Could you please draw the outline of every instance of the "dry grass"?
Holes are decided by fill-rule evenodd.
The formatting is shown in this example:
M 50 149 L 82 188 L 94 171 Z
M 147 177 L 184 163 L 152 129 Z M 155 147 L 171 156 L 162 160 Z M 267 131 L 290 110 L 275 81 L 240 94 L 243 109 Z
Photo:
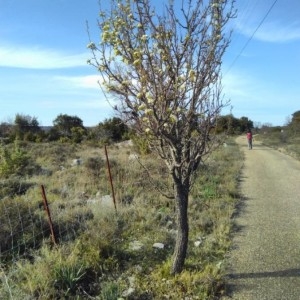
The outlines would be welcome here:
M 49 172 L 28 177 L 25 181 L 32 184 L 25 194 L 11 199 L 11 204 L 18 200 L 18 208 L 25 204 L 23 215 L 26 220 L 26 209 L 30 208 L 31 215 L 42 221 L 45 226 L 47 222 L 41 206 L 40 184 L 45 185 L 56 232 L 59 237 L 59 245 L 53 248 L 48 237 L 44 235 L 34 245 L 28 244 L 26 251 L 18 253 L 16 264 L 7 256 L 1 270 L 0 299 L 116 299 L 120 297 L 128 299 L 213 299 L 222 291 L 223 277 L 223 260 L 230 244 L 231 218 L 238 200 L 238 178 L 242 163 L 242 157 L 236 145 L 228 141 L 227 146 L 214 153 L 198 173 L 194 188 L 191 193 L 189 210 L 190 222 L 190 239 L 185 271 L 175 277 L 170 276 L 169 272 L 176 231 L 175 211 L 172 201 L 164 199 L 154 187 L 166 188 L 170 182 L 163 164 L 156 158 L 149 155 L 140 157 L 143 166 L 137 161 L 128 159 L 129 155 L 136 151 L 129 145 L 118 145 L 108 148 L 113 180 L 118 204 L 117 213 L 111 206 L 104 206 L 99 203 L 89 204 L 88 199 L 97 199 L 101 196 L 111 194 L 107 173 L 104 150 L 83 145 L 69 145 L 51 144 L 37 145 L 29 144 L 23 145 L 31 158 Z M 72 167 L 72 160 L 80 157 L 82 164 Z M 153 244 L 159 242 L 165 245 L 163 249 L 153 248 Z M 128 205 L 120 203 L 125 199 L 133 199 L 132 203 Z M 140 244 L 140 251 L 131 247 L 136 244 Z M 4 206 L 0 210 L 3 215 Z M 7 199 L 5 205 L 9 205 Z
M 271 127 L 267 132 L 262 132 L 258 135 L 255 137 L 259 140 L 263 142 L 263 144 L 276 149 L 297 159 L 300 160 L 300 141 L 299 132 L 298 130 L 298 134 L 290 129 L 283 129 L 282 131 L 277 128 L 272 129 Z

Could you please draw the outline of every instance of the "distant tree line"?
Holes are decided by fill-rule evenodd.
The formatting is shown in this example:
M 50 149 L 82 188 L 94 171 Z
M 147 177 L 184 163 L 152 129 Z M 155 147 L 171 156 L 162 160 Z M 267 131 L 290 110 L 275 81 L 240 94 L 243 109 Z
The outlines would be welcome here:
M 288 117 L 287 118 L 286 124 L 283 126 L 274 126 L 270 123 L 265 123 L 260 126 L 260 132 L 265 133 L 269 133 L 269 132 L 273 133 L 280 132 L 284 134 L 280 136 L 291 137 L 295 137 L 299 136 L 300 132 L 300 110 L 293 113 Z
M 129 138 L 129 127 L 125 124 L 124 124 L 120 118 L 114 117 L 110 119 L 105 119 L 104 121 L 93 127 L 85 127 L 82 120 L 78 117 L 65 114 L 58 115 L 53 122 L 53 126 L 45 127 L 40 126 L 37 118 L 28 115 L 16 114 L 15 118 L 13 123 L 3 122 L 0 125 L 0 137 L 2 141 L 6 141 L 8 143 L 17 140 L 33 142 L 51 142 L 55 141 L 64 142 L 80 143 L 87 140 L 105 143 L 119 142 Z
M 244 116 L 240 118 L 235 117 L 231 114 L 223 116 L 222 117 L 221 115 L 217 121 L 216 126 L 216 132 L 219 133 L 225 132 L 228 134 L 240 134 L 245 132 L 248 130 L 253 128 L 253 121 L 249 120 L 248 118 Z
M 119 118 L 115 117 L 107 119 L 93 127 L 85 127 L 82 120 L 77 116 L 72 116 L 65 114 L 60 114 L 53 120 L 53 126 L 45 127 L 40 126 L 37 117 L 33 117 L 28 115 L 16 114 L 14 121 L 11 123 L 4 122 L 0 123 L 0 139 L 10 142 L 17 140 L 33 142 L 51 142 L 56 141 L 65 142 L 80 143 L 83 141 L 95 141 L 106 144 L 128 140 L 133 134 L 129 127 Z M 231 114 L 230 115 L 220 116 L 216 123 L 215 132 L 218 134 L 225 132 L 229 134 L 239 134 L 253 128 L 253 122 L 246 117 L 236 118 Z M 296 112 L 292 120 L 293 126 L 298 124 L 300 112 L 298 112 L 299 116 Z
M 249 129 L 254 129 L 258 132 L 284 132 L 290 136 L 299 136 L 300 130 L 300 110 L 291 114 L 291 116 L 287 118 L 287 123 L 283 126 L 274 126 L 269 123 L 257 124 L 255 125 L 251 120 L 246 117 L 236 118 L 231 114 L 229 115 L 221 116 L 218 120 L 216 127 L 216 133 L 225 132 L 229 134 L 240 134 L 245 132 Z

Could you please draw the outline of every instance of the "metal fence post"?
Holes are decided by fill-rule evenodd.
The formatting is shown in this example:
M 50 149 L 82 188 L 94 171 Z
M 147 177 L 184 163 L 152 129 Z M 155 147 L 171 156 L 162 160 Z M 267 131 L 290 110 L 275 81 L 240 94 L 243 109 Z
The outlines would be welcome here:
M 112 193 L 113 201 L 115 210 L 117 211 L 116 202 L 114 188 L 112 178 L 110 165 L 107 151 L 106 145 L 103 147 L 105 148 L 105 152 L 107 164 L 108 171 L 109 177 Z
M 46 212 L 50 229 L 51 234 L 51 238 L 54 245 L 57 245 L 56 240 L 54 232 L 53 225 L 51 217 L 50 209 L 49 208 L 47 199 L 44 186 L 42 184 L 41 187 L 43 199 L 44 208 Z

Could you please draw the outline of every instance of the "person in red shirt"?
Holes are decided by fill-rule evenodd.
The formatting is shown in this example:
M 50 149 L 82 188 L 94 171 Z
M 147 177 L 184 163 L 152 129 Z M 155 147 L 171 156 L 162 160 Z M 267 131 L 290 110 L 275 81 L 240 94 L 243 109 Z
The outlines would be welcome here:
M 248 130 L 247 135 L 248 147 L 250 151 L 252 148 L 252 139 L 253 139 L 251 130 Z

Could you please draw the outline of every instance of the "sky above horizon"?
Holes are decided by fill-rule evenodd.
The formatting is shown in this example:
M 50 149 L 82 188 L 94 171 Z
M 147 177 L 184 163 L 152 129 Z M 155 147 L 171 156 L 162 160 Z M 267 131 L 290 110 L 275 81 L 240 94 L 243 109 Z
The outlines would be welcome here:
M 92 126 L 114 116 L 114 112 L 105 99 L 97 82 L 100 78 L 95 69 L 86 63 L 91 56 L 86 46 L 89 41 L 86 24 L 88 20 L 92 36 L 100 35 L 97 30 L 98 0 L 79 1 L 55 0 L 25 0 L 0 0 L 0 122 L 13 122 L 16 114 L 30 115 L 37 118 L 41 126 L 52 125 L 54 119 L 61 113 L 82 118 L 84 126 Z M 294 112 L 300 110 L 300 79 L 299 75 L 300 63 L 300 0 L 275 0 L 238 0 L 236 7 L 238 11 L 237 17 L 230 23 L 233 30 L 230 46 L 225 54 L 223 62 L 223 90 L 225 99 L 230 99 L 233 115 L 238 118 L 245 116 L 257 124 L 284 125 Z M 230 113 L 228 107 L 221 114 Z

